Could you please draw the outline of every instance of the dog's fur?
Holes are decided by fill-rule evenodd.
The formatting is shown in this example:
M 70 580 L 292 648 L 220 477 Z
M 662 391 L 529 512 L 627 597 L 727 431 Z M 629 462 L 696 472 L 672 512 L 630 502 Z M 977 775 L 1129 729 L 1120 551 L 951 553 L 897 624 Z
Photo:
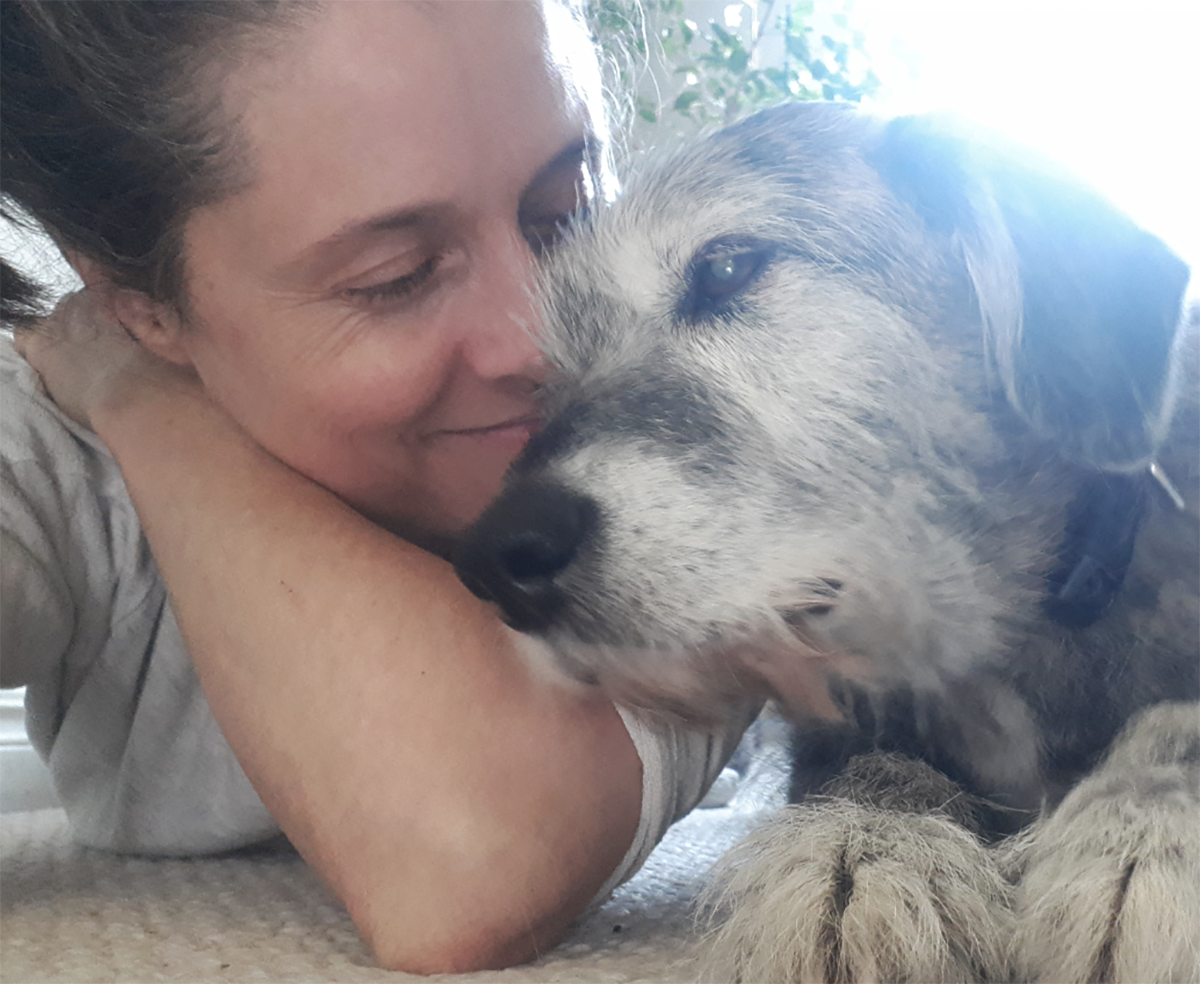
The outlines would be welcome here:
M 514 467 L 505 492 L 476 525 L 458 559 L 464 581 L 501 605 L 513 626 L 542 636 L 570 676 L 607 686 L 616 697 L 701 720 L 763 681 L 797 722 L 791 807 L 745 842 L 715 881 L 715 978 L 733 980 L 1200 980 L 1200 719 L 1195 702 L 1200 686 L 1200 414 L 1195 325 L 1180 319 L 1187 267 L 1098 196 L 1040 160 L 933 118 L 874 119 L 839 104 L 799 104 L 765 112 L 698 142 L 636 175 L 617 204 L 575 230 L 548 264 L 544 285 L 548 353 L 557 371 L 549 423 Z

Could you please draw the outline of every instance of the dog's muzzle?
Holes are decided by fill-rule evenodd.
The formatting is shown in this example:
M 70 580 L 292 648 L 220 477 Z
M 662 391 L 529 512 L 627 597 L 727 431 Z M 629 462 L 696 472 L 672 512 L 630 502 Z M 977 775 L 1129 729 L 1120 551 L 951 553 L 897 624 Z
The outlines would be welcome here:
M 479 598 L 500 605 L 505 622 L 516 631 L 536 633 L 549 628 L 568 600 L 557 579 L 573 562 L 581 546 L 594 534 L 598 525 L 598 508 L 593 500 L 557 485 L 537 482 L 519 482 L 510 486 L 484 513 L 468 531 L 455 557 L 455 569 L 462 582 Z

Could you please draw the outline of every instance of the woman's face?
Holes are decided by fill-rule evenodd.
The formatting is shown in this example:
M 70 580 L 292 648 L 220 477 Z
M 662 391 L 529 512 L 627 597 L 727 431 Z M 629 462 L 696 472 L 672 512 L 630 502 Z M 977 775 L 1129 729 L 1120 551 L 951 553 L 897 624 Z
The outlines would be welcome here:
M 592 197 L 592 121 L 565 57 L 571 33 L 554 24 L 564 12 L 530 3 L 332 3 L 299 26 L 273 53 L 236 69 L 224 92 L 253 166 L 247 189 L 193 213 L 184 229 L 190 310 L 180 341 L 213 397 L 271 453 L 328 488 L 364 514 L 400 532 L 453 532 L 472 520 L 498 490 L 503 473 L 536 426 L 540 366 L 527 287 L 534 257 L 530 244 Z

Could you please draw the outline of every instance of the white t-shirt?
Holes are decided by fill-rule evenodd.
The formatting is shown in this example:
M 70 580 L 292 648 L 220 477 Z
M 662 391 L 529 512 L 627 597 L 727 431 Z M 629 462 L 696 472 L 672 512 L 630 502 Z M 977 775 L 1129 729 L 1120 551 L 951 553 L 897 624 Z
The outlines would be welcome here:
M 3 616 L 0 620 L 0 652 L 21 662 L 27 675 L 26 724 L 31 741 L 48 764 L 78 841 L 110 850 L 181 856 L 222 851 L 271 838 L 280 831 L 247 779 L 213 717 L 182 640 L 168 597 L 114 458 L 95 435 L 67 418 L 38 391 L 35 375 L 5 337 L 0 337 L 0 521 Z M 664 725 L 625 709 L 620 711 L 643 763 L 642 816 L 634 843 L 602 894 L 635 873 L 669 826 L 698 803 L 732 752 L 756 708 L 748 705 L 737 723 L 715 733 Z

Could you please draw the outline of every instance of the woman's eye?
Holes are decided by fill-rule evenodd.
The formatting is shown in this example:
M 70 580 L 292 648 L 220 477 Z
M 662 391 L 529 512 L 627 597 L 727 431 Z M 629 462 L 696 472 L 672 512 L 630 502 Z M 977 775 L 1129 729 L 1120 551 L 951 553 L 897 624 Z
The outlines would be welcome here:
M 534 254 L 539 256 L 559 242 L 571 225 L 587 215 L 589 209 L 585 204 L 576 209 L 556 215 L 522 222 L 522 233 Z
M 518 220 L 523 236 L 535 255 L 540 255 L 557 244 L 572 225 L 586 216 L 595 197 L 595 185 L 586 147 L 583 143 L 570 148 L 538 174 L 523 195 L 518 209 Z
M 700 261 L 696 270 L 696 285 L 700 297 L 713 301 L 718 301 L 736 294 L 747 286 L 762 269 L 766 255 L 760 251 L 719 252 Z
M 412 271 L 401 276 L 385 282 L 360 287 L 344 288 L 341 293 L 351 299 L 368 303 L 383 303 L 389 301 L 410 299 L 419 293 L 426 285 L 437 269 L 442 259 L 440 255 L 433 255 Z

